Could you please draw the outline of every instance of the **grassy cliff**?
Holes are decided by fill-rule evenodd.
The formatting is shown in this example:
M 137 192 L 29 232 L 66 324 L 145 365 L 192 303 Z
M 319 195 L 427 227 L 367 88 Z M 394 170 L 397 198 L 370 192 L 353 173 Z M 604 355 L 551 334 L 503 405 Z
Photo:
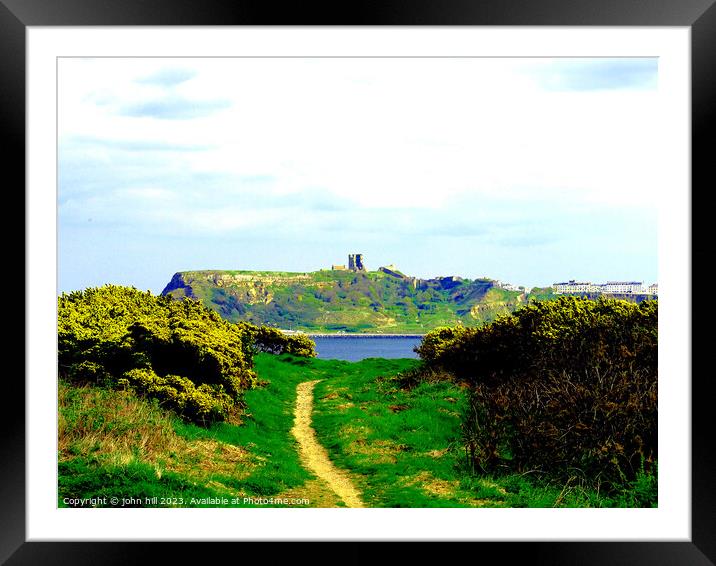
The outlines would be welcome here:
M 176 273 L 162 293 L 176 298 L 195 297 L 229 321 L 243 321 L 311 332 L 424 333 L 439 326 L 460 324 L 473 325 L 491 321 L 499 314 L 507 314 L 529 301 L 530 296 L 523 293 L 502 289 L 491 279 L 465 279 L 458 277 L 445 277 L 422 279 L 407 276 L 397 271 L 354 272 L 325 270 L 306 273 L 238 271 L 193 271 Z

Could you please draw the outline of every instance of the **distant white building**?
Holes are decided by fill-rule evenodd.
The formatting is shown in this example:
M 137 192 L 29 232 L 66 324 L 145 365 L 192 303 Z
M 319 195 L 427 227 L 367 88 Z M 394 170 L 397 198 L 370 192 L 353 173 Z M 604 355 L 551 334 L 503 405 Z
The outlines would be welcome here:
M 555 294 L 574 293 L 589 293 L 598 292 L 597 287 L 590 282 L 580 282 L 573 280 L 567 281 L 569 282 L 554 283 L 553 287 Z
M 494 284 L 499 288 L 504 289 L 510 291 L 523 292 L 527 292 L 524 286 L 516 285 L 509 283 L 503 282 L 495 279 Z
M 616 295 L 628 294 L 651 295 L 658 296 L 658 284 L 654 283 L 648 286 L 644 286 L 642 282 L 632 281 L 610 281 L 603 283 L 580 282 L 573 280 L 566 282 L 554 283 L 552 286 L 555 294 L 573 294 L 582 293 L 605 294 L 618 294 Z
M 646 292 L 642 282 L 635 282 L 611 281 L 601 285 L 601 292 L 609 294 L 643 294 Z

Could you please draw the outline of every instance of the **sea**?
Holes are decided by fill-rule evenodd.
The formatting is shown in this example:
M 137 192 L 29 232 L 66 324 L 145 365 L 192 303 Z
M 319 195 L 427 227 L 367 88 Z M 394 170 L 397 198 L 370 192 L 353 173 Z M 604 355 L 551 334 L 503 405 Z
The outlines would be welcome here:
M 354 362 L 373 357 L 388 358 L 419 358 L 413 349 L 421 343 L 422 335 L 348 335 L 339 334 L 335 335 L 309 335 L 316 344 L 317 357 L 323 359 L 334 359 Z

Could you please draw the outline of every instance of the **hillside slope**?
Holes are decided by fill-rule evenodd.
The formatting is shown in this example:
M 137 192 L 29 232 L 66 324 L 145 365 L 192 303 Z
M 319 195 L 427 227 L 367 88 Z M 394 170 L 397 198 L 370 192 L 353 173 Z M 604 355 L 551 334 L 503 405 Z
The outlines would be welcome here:
M 397 271 L 324 271 L 305 273 L 237 271 L 193 271 L 176 273 L 161 294 L 176 298 L 189 297 L 197 298 L 231 322 L 245 321 L 310 332 L 350 332 L 423 333 L 439 326 L 459 324 L 474 325 L 493 320 L 497 315 L 511 312 L 528 300 L 529 295 L 500 288 L 490 279 L 463 279 L 459 277 L 442 277 L 431 279 L 420 279 L 407 276 Z

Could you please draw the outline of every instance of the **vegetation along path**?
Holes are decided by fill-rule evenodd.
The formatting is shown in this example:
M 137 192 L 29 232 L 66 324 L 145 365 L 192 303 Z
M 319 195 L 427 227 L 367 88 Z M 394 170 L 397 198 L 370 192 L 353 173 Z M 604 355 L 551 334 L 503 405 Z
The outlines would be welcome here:
M 298 384 L 295 411 L 295 422 L 292 432 L 299 444 L 299 453 L 304 466 L 313 472 L 329 486 L 345 503 L 349 508 L 364 507 L 360 494 L 346 473 L 335 466 L 329 458 L 326 449 L 318 442 L 315 431 L 312 426 L 313 396 L 314 387 L 321 380 L 313 380 Z

